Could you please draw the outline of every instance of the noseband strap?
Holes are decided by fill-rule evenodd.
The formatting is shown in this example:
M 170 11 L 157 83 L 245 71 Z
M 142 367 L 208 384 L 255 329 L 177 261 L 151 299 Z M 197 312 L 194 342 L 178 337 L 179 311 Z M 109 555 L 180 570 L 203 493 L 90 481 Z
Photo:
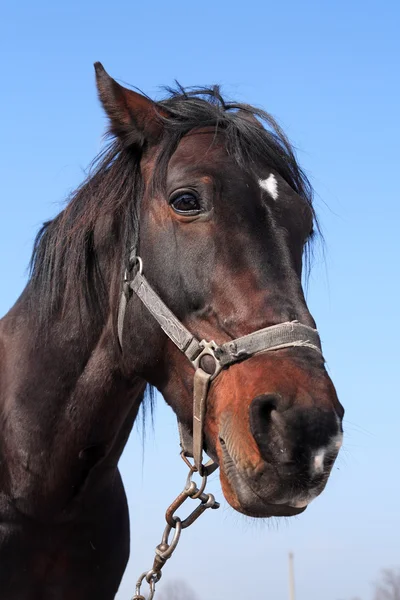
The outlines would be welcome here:
M 182 448 L 186 456 L 193 456 L 195 464 L 201 474 L 208 474 L 218 467 L 212 460 L 206 465 L 202 465 L 203 443 L 203 431 L 205 419 L 207 397 L 210 384 L 222 369 L 262 352 L 271 351 L 292 347 L 304 347 L 309 348 L 321 354 L 321 343 L 317 330 L 296 321 L 283 323 L 258 330 L 252 333 L 220 345 L 213 341 L 199 340 L 191 334 L 164 303 L 142 274 L 143 265 L 140 258 L 134 257 L 133 261 L 137 261 L 140 267 L 133 279 L 129 280 L 129 272 L 125 273 L 123 290 L 118 311 L 118 338 L 122 350 L 123 325 L 126 307 L 133 291 L 140 299 L 173 343 L 182 351 L 192 364 L 195 370 L 194 381 L 193 426 L 193 435 L 186 426 L 178 421 Z

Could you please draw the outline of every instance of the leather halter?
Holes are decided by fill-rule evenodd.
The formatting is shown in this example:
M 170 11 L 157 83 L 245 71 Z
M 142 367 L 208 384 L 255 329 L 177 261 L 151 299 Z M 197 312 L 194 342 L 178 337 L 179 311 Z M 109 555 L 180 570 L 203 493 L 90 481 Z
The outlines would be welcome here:
M 207 397 L 210 384 L 218 375 L 222 369 L 262 352 L 277 350 L 292 347 L 307 347 L 321 354 L 321 343 L 317 330 L 296 321 L 287 322 L 257 330 L 252 333 L 220 345 L 213 341 L 199 340 L 191 334 L 163 302 L 142 274 L 143 262 L 138 256 L 130 255 L 130 269 L 125 272 L 123 289 L 118 310 L 118 339 L 122 350 L 122 339 L 124 319 L 126 308 L 133 291 L 140 299 L 173 343 L 184 353 L 195 369 L 193 399 L 193 430 L 192 434 L 178 419 L 182 450 L 185 456 L 192 457 L 200 475 L 209 474 L 219 467 L 212 459 L 206 465 L 202 465 L 203 445 L 203 432 L 206 410 Z M 128 275 L 136 262 L 139 268 L 132 280 Z M 202 360 L 206 356 L 211 357 L 215 362 Z

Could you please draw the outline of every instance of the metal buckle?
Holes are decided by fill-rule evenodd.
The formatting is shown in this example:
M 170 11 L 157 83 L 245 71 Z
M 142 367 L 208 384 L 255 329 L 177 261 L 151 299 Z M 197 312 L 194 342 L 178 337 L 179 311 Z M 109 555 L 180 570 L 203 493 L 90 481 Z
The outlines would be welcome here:
M 212 356 L 215 362 L 215 370 L 211 377 L 212 381 L 220 372 L 223 368 L 219 360 L 215 354 L 215 351 L 219 349 L 219 346 L 212 340 L 208 342 L 204 339 L 199 342 L 199 346 L 203 348 L 194 360 L 191 361 L 195 369 L 201 368 L 200 363 L 202 357 L 206 355 Z

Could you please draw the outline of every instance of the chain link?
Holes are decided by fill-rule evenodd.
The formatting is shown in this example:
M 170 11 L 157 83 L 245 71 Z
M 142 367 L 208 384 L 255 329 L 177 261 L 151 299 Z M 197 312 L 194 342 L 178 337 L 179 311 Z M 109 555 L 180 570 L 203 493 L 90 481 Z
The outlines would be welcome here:
M 220 505 L 212 494 L 206 494 L 205 489 L 207 482 L 207 475 L 202 476 L 202 481 L 199 488 L 192 478 L 198 467 L 193 466 L 182 452 L 181 457 L 189 468 L 189 472 L 184 489 L 176 498 L 168 508 L 165 516 L 167 524 L 164 530 L 160 544 L 155 548 L 155 556 L 152 569 L 141 574 L 136 584 L 135 593 L 131 600 L 147 600 L 146 599 L 141 593 L 142 584 L 146 581 L 149 586 L 150 593 L 147 599 L 148 600 L 153 600 L 156 584 L 161 578 L 162 574 L 162 570 L 167 560 L 171 557 L 179 542 L 182 530 L 193 524 L 207 508 L 217 509 Z M 196 500 L 200 500 L 200 504 L 183 520 L 174 513 L 189 499 Z M 173 530 L 173 534 L 170 542 L 170 537 Z

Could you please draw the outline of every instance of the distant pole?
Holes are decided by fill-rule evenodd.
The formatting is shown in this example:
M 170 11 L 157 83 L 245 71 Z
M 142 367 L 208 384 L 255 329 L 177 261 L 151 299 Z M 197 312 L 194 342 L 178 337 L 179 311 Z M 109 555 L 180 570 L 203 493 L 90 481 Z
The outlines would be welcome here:
M 292 552 L 290 552 L 289 555 L 289 600 L 295 600 L 295 592 L 294 573 L 294 556 Z

